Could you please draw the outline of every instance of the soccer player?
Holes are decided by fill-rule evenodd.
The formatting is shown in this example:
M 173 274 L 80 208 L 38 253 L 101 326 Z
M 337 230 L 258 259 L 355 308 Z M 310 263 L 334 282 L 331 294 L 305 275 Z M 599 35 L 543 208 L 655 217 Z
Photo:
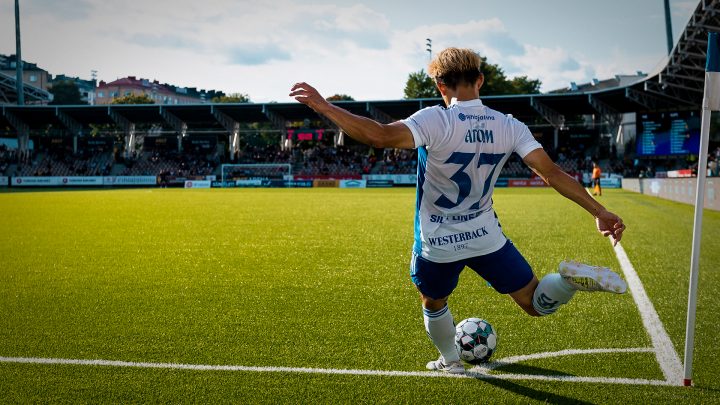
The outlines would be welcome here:
M 440 52 L 430 63 L 429 70 L 447 107 L 434 106 L 420 110 L 406 120 L 385 124 L 353 114 L 326 101 L 316 89 L 306 83 L 297 83 L 291 88 L 290 96 L 328 118 L 354 139 L 375 147 L 418 148 L 417 190 L 414 245 L 411 260 L 411 278 L 420 292 L 426 330 L 440 354 L 440 359 L 428 362 L 427 369 L 459 374 L 466 372 L 454 345 L 455 330 L 452 316 L 447 304 L 448 298 L 457 285 L 460 272 L 467 266 L 489 282 L 497 292 L 508 295 L 530 316 L 550 315 L 572 298 L 576 291 L 605 291 L 624 294 L 627 285 L 618 275 L 608 269 L 571 262 L 561 262 L 558 272 L 547 275 L 539 282 L 529 264 L 503 232 L 492 205 L 493 188 L 503 165 L 512 153 L 517 153 L 525 163 L 558 192 L 578 204 L 594 217 L 598 231 L 616 243 L 621 239 L 625 226 L 620 217 L 608 211 L 585 191 L 579 183 L 554 164 L 523 123 L 485 106 L 478 96 L 484 80 L 479 55 L 470 49 L 449 48 Z

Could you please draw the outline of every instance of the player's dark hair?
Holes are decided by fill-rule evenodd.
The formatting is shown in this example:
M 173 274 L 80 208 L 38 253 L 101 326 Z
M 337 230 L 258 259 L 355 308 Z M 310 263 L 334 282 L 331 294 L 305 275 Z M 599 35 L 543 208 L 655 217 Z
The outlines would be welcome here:
M 458 85 L 462 84 L 467 85 L 475 83 L 482 74 L 481 70 L 467 70 L 469 71 L 455 72 L 448 72 L 447 74 L 435 78 L 438 82 L 442 83 L 452 89 L 456 89 Z

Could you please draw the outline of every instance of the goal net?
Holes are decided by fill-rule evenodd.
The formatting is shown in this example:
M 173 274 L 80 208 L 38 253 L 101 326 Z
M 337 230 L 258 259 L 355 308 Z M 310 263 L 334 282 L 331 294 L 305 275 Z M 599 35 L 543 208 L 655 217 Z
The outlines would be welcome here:
M 222 184 L 224 185 L 231 181 L 254 180 L 283 180 L 292 178 L 292 168 L 291 164 L 274 164 L 223 164 L 221 167 L 221 176 Z

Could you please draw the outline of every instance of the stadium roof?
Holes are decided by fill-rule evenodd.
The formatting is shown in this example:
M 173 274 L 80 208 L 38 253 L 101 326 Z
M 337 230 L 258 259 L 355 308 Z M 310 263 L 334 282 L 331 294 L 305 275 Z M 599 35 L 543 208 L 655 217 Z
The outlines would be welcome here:
M 559 93 L 482 97 L 483 102 L 490 107 L 529 122 L 542 118 L 557 128 L 564 125 L 565 117 L 592 114 L 600 115 L 609 122 L 617 124 L 619 114 L 630 112 L 687 109 L 699 109 L 702 97 L 708 31 L 720 31 L 720 0 L 701 0 L 672 52 L 660 69 L 646 76 L 640 74 L 636 80 L 618 80 L 615 87 L 589 86 Z M 51 125 L 62 125 L 75 134 L 83 134 L 90 124 L 165 123 L 176 129 L 224 128 L 230 131 L 234 124 L 269 122 L 279 129 L 284 127 L 284 122 L 323 119 L 301 103 L 279 103 L 251 104 L 149 105 L 73 106 L 21 106 L 3 105 L 0 117 L 0 126 L 11 126 L 17 128 L 41 129 Z M 367 101 L 339 101 L 334 103 L 354 113 L 385 122 L 406 118 L 420 108 L 443 103 L 439 99 L 428 99 Z M 1 86 L 5 77 L 0 75 Z
M 16 102 L 18 95 L 16 81 L 15 77 L 0 72 L 0 104 L 7 103 Z M 52 99 L 52 95 L 48 92 L 42 89 L 23 83 L 25 100 L 29 103 L 45 103 Z

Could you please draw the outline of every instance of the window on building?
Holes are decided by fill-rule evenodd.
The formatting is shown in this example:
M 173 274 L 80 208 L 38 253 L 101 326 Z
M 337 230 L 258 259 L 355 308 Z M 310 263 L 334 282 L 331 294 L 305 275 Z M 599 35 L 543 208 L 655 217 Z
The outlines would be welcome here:
M 101 91 L 97 93 L 98 98 L 103 98 L 104 96 L 104 92 Z
M 37 82 L 37 78 L 38 79 L 36 75 L 33 74 L 29 76 L 29 81 L 32 82 Z

